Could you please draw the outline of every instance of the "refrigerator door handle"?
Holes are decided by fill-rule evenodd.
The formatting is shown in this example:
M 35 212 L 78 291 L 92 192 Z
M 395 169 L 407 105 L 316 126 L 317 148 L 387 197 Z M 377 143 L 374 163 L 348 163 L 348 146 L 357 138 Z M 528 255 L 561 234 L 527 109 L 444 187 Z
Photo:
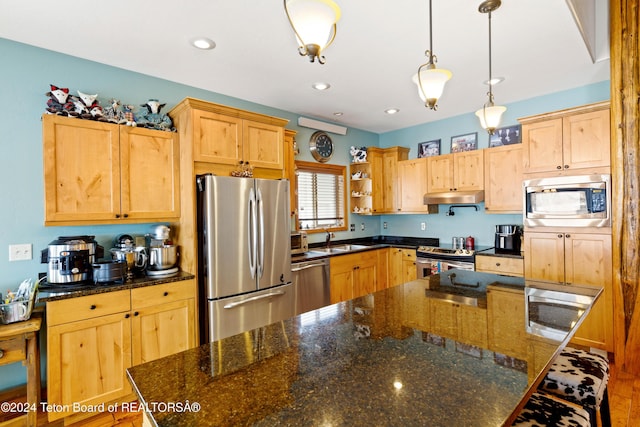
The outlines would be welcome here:
M 249 214 L 248 227 L 248 246 L 249 266 L 251 273 L 251 278 L 255 280 L 256 274 L 256 264 L 257 231 L 256 208 L 256 197 L 254 189 L 252 187 L 249 192 L 248 207 Z
M 244 300 L 230 303 L 223 306 L 224 309 L 231 309 L 242 305 L 251 302 L 259 300 L 276 296 L 280 296 L 285 295 L 286 291 L 274 291 L 266 294 L 248 298 Z
M 259 188 L 257 191 L 256 204 L 257 202 L 257 212 L 259 224 L 258 231 L 258 244 L 256 248 L 257 250 L 257 276 L 262 278 L 264 270 L 264 254 L 265 240 L 264 207 L 264 203 L 262 193 Z

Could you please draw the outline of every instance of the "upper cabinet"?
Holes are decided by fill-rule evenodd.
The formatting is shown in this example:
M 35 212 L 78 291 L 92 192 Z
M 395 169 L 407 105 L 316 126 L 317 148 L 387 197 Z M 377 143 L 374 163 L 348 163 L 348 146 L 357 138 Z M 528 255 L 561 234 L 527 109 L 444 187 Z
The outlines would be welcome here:
M 399 194 L 399 203 L 397 211 L 403 213 L 437 213 L 438 209 L 437 205 L 424 205 L 424 195 L 427 191 L 428 168 L 427 164 L 428 158 L 418 158 L 416 159 L 397 161 L 398 188 Z
M 427 187 L 428 193 L 435 193 L 461 191 L 484 190 L 484 150 L 473 150 L 475 151 L 462 152 L 430 157 L 428 157 L 427 165 L 429 172 L 429 178 L 427 182 Z
M 205 111 L 197 110 L 194 114 L 193 128 L 195 141 L 194 148 L 194 160 L 204 162 L 232 165 L 247 164 L 251 166 L 272 169 L 283 169 L 285 156 L 283 143 L 284 133 L 283 127 L 257 122 Z
M 284 136 L 284 127 L 288 121 L 283 119 L 237 109 L 192 98 L 186 98 L 169 112 L 180 132 L 181 138 L 187 141 L 186 146 L 193 151 L 184 154 L 193 162 L 198 163 L 197 172 L 210 172 L 222 175 L 229 175 L 233 171 L 249 168 L 253 169 L 254 176 L 268 178 L 285 178 L 285 163 L 287 159 Z
M 138 128 L 53 115 L 43 115 L 43 147 L 45 198 L 45 225 L 73 225 L 176 220 L 180 214 L 179 185 L 179 146 L 177 133 Z
M 608 101 L 550 113 L 519 119 L 522 124 L 524 173 L 547 173 L 553 175 L 580 173 L 585 169 L 610 168 L 610 120 L 609 103 Z
M 382 149 L 370 146 L 367 150 L 367 162 L 357 163 L 352 163 L 350 168 L 351 178 L 351 211 L 355 213 L 374 214 L 395 213 L 398 209 L 399 203 L 398 168 L 398 162 L 408 158 L 409 148 L 401 147 L 394 147 Z
M 484 178 L 485 200 L 485 211 L 489 213 L 521 213 L 523 205 L 522 186 L 523 175 L 522 148 L 522 144 L 515 144 L 489 148 L 484 151 Z

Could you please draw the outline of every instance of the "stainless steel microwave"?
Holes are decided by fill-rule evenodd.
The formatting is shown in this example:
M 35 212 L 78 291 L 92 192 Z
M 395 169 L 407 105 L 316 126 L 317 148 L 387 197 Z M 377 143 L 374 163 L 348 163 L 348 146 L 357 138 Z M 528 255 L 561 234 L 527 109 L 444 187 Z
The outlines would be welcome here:
M 526 227 L 611 227 L 611 176 L 607 174 L 593 174 L 588 175 L 562 176 L 527 180 L 523 181 L 523 222 Z
M 291 254 L 303 254 L 308 251 L 308 241 L 306 232 L 302 231 L 296 232 L 291 232 Z

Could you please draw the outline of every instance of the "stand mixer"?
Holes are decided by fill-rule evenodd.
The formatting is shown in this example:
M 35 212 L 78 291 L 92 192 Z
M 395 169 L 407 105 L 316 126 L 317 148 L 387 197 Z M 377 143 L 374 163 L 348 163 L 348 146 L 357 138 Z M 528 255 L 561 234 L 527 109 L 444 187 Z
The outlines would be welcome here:
M 149 252 L 147 271 L 147 276 L 166 276 L 178 273 L 177 260 L 177 246 L 173 244 L 170 238 L 170 227 L 163 225 L 153 226 L 151 233 L 147 235 L 147 244 Z

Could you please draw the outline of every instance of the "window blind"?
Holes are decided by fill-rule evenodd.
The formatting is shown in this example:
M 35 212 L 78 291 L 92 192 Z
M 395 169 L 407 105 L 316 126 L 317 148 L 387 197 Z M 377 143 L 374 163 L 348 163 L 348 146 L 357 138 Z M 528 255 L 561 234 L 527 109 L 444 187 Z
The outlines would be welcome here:
M 333 171 L 320 172 L 316 171 L 307 171 L 299 168 L 297 178 L 299 227 L 304 230 L 336 227 L 344 225 L 344 180 L 343 175 Z

